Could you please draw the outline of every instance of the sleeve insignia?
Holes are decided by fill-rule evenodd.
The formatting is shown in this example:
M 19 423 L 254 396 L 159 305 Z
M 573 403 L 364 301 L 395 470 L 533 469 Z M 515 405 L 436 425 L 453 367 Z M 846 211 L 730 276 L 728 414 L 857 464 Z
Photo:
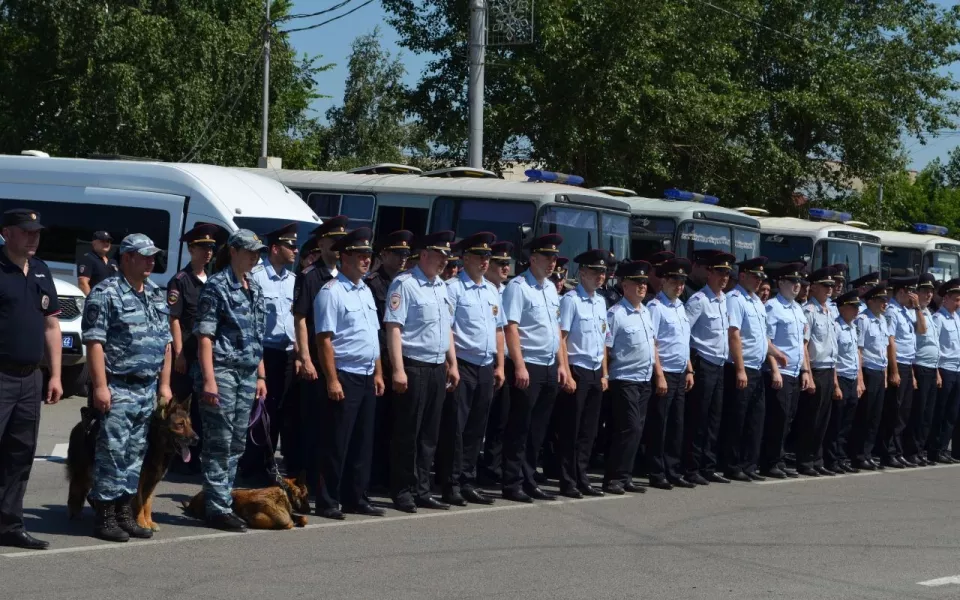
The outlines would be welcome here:
M 390 297 L 390 309 L 394 311 L 398 310 L 401 305 L 401 294 L 398 292 L 394 292 Z
M 178 301 L 180 297 L 179 291 L 175 289 L 168 290 L 167 299 L 167 303 L 171 306 L 175 305 Z

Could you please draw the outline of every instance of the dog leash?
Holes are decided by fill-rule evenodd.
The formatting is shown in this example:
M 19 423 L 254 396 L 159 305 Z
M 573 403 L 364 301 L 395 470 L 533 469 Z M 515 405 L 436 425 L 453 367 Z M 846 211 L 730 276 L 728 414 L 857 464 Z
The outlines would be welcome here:
M 248 434 L 252 443 L 256 446 L 265 448 L 268 459 L 267 469 L 269 474 L 274 480 L 287 494 L 289 498 L 292 492 L 280 474 L 275 458 L 275 451 L 272 444 L 271 437 L 271 424 L 269 415 L 265 408 L 265 399 L 259 396 L 255 400 L 248 427 Z M 262 427 L 264 438 L 262 443 L 258 442 L 254 433 L 258 422 Z

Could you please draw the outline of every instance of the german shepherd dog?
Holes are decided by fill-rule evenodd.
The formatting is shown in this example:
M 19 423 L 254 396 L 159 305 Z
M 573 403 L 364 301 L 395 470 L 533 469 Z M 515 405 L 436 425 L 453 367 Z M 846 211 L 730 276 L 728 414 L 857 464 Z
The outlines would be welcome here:
M 159 527 L 152 521 L 152 502 L 155 489 L 165 475 L 174 455 L 179 453 L 185 462 L 190 460 L 190 447 L 197 443 L 198 437 L 192 427 L 188 400 L 184 402 L 173 400 L 154 411 L 147 436 L 147 449 L 140 474 L 137 494 L 132 503 L 132 510 L 139 526 L 158 531 Z M 81 420 L 71 431 L 66 464 L 67 476 L 69 481 L 68 510 L 71 519 L 79 519 L 85 501 L 92 487 L 95 447 L 100 425 L 99 416 L 92 407 L 82 407 Z
M 296 513 L 310 513 L 307 489 L 301 476 L 296 479 L 288 478 L 280 479 L 277 484 L 265 488 L 251 489 L 236 489 L 232 491 L 233 507 L 235 513 L 240 517 L 253 529 L 290 529 L 294 527 L 304 527 L 307 523 L 307 517 Z M 188 502 L 182 503 L 184 512 L 188 515 L 201 520 L 205 518 L 205 495 L 202 490 Z

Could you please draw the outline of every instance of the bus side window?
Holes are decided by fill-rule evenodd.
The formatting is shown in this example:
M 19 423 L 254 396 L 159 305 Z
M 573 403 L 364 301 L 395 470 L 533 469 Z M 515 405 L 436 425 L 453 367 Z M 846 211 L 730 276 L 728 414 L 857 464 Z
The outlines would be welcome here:
M 416 236 L 420 236 L 426 233 L 427 227 L 428 209 L 380 205 L 377 211 L 375 239 L 381 239 L 392 232 L 403 229 L 411 231 Z

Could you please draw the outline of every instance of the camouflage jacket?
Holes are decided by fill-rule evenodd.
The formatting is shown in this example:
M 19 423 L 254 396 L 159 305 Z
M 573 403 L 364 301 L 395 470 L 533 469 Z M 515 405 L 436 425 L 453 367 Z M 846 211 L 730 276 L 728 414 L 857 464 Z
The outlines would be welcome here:
M 262 288 L 252 278 L 246 277 L 249 289 L 245 291 L 241 283 L 236 278 L 232 269 L 228 267 L 210 277 L 201 291 L 194 330 L 195 335 L 212 338 L 214 366 L 232 368 L 255 368 L 261 360 L 263 353 L 263 340 L 265 332 L 265 304 Z

